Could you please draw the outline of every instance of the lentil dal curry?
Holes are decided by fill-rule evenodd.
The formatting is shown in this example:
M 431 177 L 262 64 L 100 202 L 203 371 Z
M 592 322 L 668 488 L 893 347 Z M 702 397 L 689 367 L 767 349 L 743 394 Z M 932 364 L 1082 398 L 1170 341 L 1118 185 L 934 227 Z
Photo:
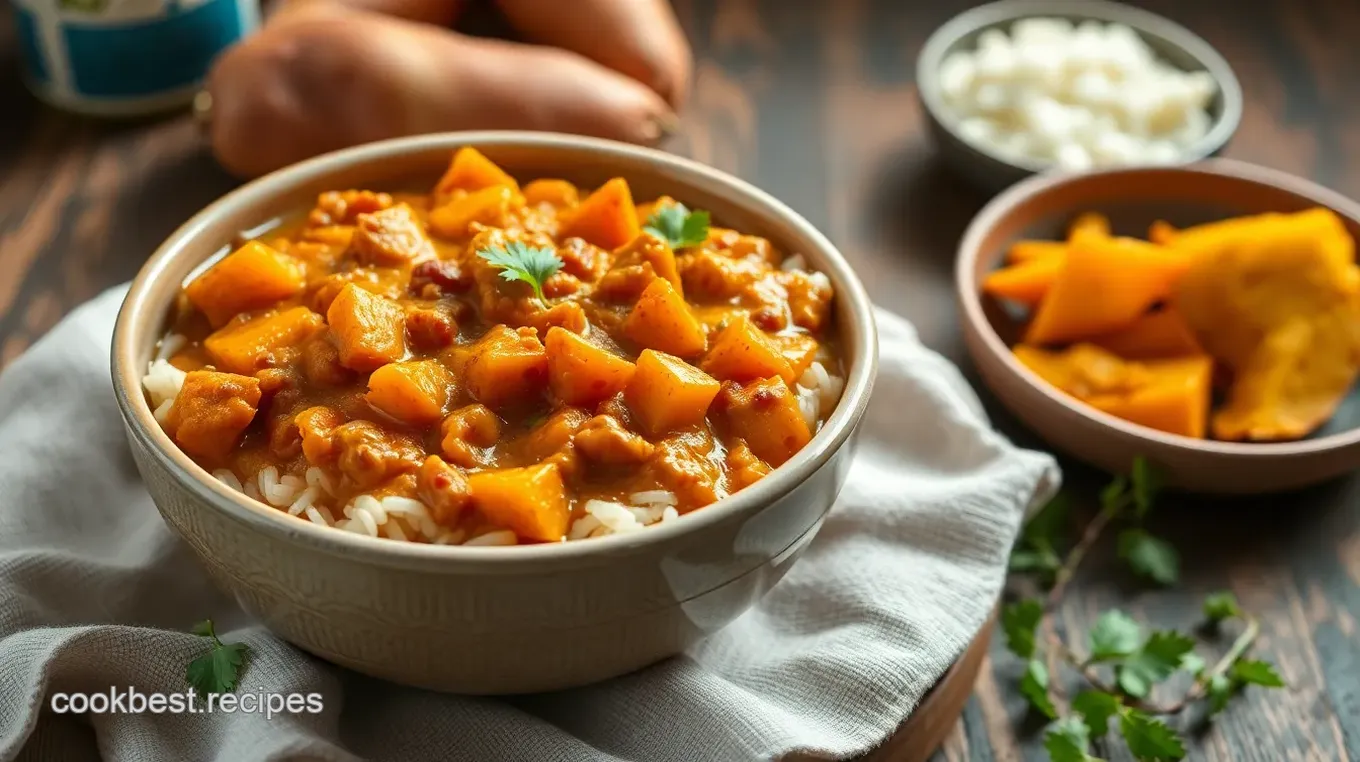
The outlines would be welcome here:
M 712 503 L 759 480 L 804 447 L 834 407 L 842 388 L 829 280 L 759 237 L 710 225 L 708 214 L 667 197 L 636 206 L 625 179 L 614 178 L 589 194 L 558 178 L 519 183 L 473 148 L 463 148 L 428 195 L 339 189 L 321 194 L 308 214 L 240 245 L 188 283 L 144 381 L 156 418 L 180 448 L 221 481 L 283 511 L 319 524 L 389 539 L 443 544 L 498 545 L 553 542 L 638 530 Z

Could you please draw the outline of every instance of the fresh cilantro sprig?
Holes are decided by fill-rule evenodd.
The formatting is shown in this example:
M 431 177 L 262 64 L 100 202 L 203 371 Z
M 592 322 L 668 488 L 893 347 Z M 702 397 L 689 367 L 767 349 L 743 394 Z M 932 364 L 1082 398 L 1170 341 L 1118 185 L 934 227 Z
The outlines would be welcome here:
M 547 280 L 564 266 L 564 262 L 551 247 L 532 247 L 520 242 L 509 242 L 504 247 L 492 246 L 476 251 L 477 256 L 500 269 L 500 276 L 507 281 L 519 281 L 529 284 L 532 288 L 536 297 L 543 302 L 547 302 L 542 289 Z
M 212 620 L 208 619 L 197 624 L 190 630 L 193 634 L 211 639 L 211 645 L 208 651 L 192 660 L 188 665 L 187 682 L 202 695 L 232 692 L 236 688 L 249 648 L 245 643 L 223 643 L 216 634 Z
M 1196 649 L 1196 640 L 1174 629 L 1146 632 L 1134 618 L 1119 610 L 1104 611 L 1085 636 L 1085 657 L 1058 635 L 1050 620 L 1079 565 L 1108 527 L 1123 524 L 1116 541 L 1117 554 L 1137 576 L 1163 586 L 1178 582 L 1181 562 L 1174 546 L 1150 533 L 1143 523 L 1158 501 L 1163 483 L 1160 473 L 1146 459 L 1138 458 L 1127 476 L 1117 476 L 1099 495 L 1100 509 L 1065 554 L 1072 499 L 1061 494 L 1025 525 L 1010 560 L 1011 572 L 1030 574 L 1048 590 L 1043 598 L 1026 598 L 1010 604 L 1002 610 L 1001 623 L 1008 648 L 1025 662 L 1018 689 L 1035 711 L 1051 720 L 1043 742 L 1053 762 L 1100 762 L 1091 749 L 1114 727 L 1135 759 L 1155 761 L 1184 759 L 1186 751 L 1182 740 L 1164 720 L 1203 700 L 1211 715 L 1222 711 L 1233 697 L 1250 685 L 1268 688 L 1284 687 L 1284 680 L 1270 663 L 1246 656 L 1259 633 L 1259 625 L 1228 592 L 1215 593 L 1205 598 L 1202 611 L 1211 631 L 1239 621 L 1243 628 L 1226 653 L 1210 667 Z M 1076 670 L 1090 686 L 1070 701 L 1070 713 L 1064 713 L 1055 698 L 1058 682 L 1052 671 L 1054 658 Z M 1155 688 L 1182 672 L 1194 678 L 1181 698 L 1166 704 L 1153 699 Z
M 644 224 L 644 230 L 667 242 L 672 249 L 676 250 L 700 244 L 707 240 L 710 226 L 710 213 L 703 210 L 692 211 L 682 204 L 678 202 L 659 206 L 649 217 Z

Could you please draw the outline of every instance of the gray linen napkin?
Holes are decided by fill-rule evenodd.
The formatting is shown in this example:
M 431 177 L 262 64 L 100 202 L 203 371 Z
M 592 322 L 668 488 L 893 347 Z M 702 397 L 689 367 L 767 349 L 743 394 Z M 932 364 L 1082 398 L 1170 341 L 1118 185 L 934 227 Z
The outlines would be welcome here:
M 955 367 L 921 346 L 908 323 L 881 311 L 882 367 L 849 483 L 814 543 L 781 583 L 755 609 L 686 654 L 609 683 L 556 694 L 502 700 L 441 695 L 382 683 L 329 665 L 274 638 L 210 585 L 186 547 L 163 524 L 133 467 L 110 386 L 110 330 L 125 290 L 119 286 L 79 309 L 0 376 L 0 760 L 248 761 L 253 760 L 633 760 L 649 762 L 738 762 L 778 758 L 795 751 L 832 759 L 850 758 L 880 743 L 903 720 L 984 623 L 999 594 L 1007 556 L 1024 511 L 1050 496 L 1061 478 L 1050 456 L 1016 449 L 988 426 L 981 407 Z M 52 710 L 57 693 L 184 694 L 187 663 L 204 649 L 204 641 L 184 631 L 207 616 L 216 620 L 221 638 L 248 643 L 252 656 L 237 693 L 321 694 L 320 713 L 196 713 L 109 711 L 76 716 Z

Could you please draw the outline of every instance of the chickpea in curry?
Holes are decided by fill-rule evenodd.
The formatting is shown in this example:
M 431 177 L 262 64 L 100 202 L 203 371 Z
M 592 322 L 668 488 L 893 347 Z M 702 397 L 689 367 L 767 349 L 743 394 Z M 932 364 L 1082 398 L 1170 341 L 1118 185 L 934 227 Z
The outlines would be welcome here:
M 542 544 L 637 529 L 704 507 L 758 481 L 805 447 L 837 403 L 840 372 L 830 281 L 760 237 L 712 225 L 707 214 L 666 196 L 638 205 L 620 177 L 588 191 L 558 178 L 521 183 L 473 148 L 462 148 L 431 192 L 421 193 L 339 190 L 321 193 L 312 209 L 236 246 L 183 287 L 171 327 L 145 380 L 158 421 L 183 452 L 223 481 L 268 504 L 317 523 L 393 539 L 450 544 Z

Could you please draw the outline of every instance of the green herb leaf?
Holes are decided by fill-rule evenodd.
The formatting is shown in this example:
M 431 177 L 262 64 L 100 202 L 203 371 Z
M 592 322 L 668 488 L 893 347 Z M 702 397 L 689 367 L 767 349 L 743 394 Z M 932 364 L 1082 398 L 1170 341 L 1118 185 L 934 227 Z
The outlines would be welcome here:
M 1207 596 L 1203 603 L 1203 611 L 1205 616 L 1210 622 L 1215 624 L 1227 619 L 1241 616 L 1241 610 L 1234 596 L 1229 592 L 1219 592 Z
M 1042 661 L 1038 659 L 1031 659 L 1028 664 L 1019 686 L 1019 691 L 1029 702 L 1032 707 L 1050 719 L 1057 719 L 1058 713 L 1048 693 L 1049 678 L 1047 669 Z
M 529 284 L 540 301 L 547 302 L 542 289 L 546 280 L 563 267 L 564 263 L 551 247 L 531 247 L 519 242 L 510 242 L 503 247 L 494 246 L 476 251 L 478 256 L 494 266 L 500 268 L 500 276 L 507 281 L 519 281 Z
M 1109 510 L 1114 508 L 1126 500 L 1129 485 L 1128 478 L 1123 475 L 1118 475 L 1101 490 L 1100 497 L 1100 502 L 1103 509 Z
M 1089 730 L 1081 720 L 1075 717 L 1066 717 L 1052 724 L 1046 733 L 1044 745 L 1050 756 L 1051 762 L 1092 762 L 1097 759 L 1089 754 L 1090 745 Z
M 1179 554 L 1173 546 L 1139 528 L 1123 530 L 1118 539 L 1118 553 L 1128 564 L 1135 573 L 1163 585 L 1172 585 L 1179 579 L 1180 567 Z
M 1172 631 L 1158 631 L 1153 633 L 1137 652 L 1123 660 L 1117 669 L 1117 681 L 1121 689 L 1130 695 L 1139 698 L 1145 698 L 1156 684 L 1166 680 L 1180 668 L 1185 655 L 1193 651 L 1194 641 L 1186 635 Z
M 666 241 L 673 251 L 700 244 L 707 240 L 710 226 L 710 213 L 702 210 L 691 211 L 679 202 L 658 207 L 645 223 L 644 230 Z
M 1090 661 L 1097 662 L 1121 658 L 1135 653 L 1138 649 L 1141 636 L 1141 629 L 1137 622 L 1119 610 L 1113 610 L 1103 613 L 1089 633 L 1090 647 Z
M 1155 503 L 1163 486 L 1163 479 L 1159 471 L 1144 457 L 1138 456 L 1133 460 L 1130 478 L 1132 483 L 1133 497 L 1136 515 L 1140 519 L 1145 517 Z
M 1027 599 L 1004 607 L 1002 614 L 1002 627 L 1007 639 L 1007 648 L 1023 659 L 1031 659 L 1035 654 L 1036 629 L 1043 616 L 1042 604 L 1036 599 Z
M 1192 651 L 1184 655 L 1181 660 L 1180 669 L 1198 677 L 1206 666 L 1204 659 L 1196 653 Z
M 1219 713 L 1224 710 L 1231 699 L 1240 689 L 1241 684 L 1230 680 L 1226 675 L 1216 674 L 1210 680 L 1205 689 L 1209 703 L 1211 716 Z
M 1020 573 L 1037 573 L 1047 575 L 1053 575 L 1061 566 L 1061 559 L 1051 547 L 1045 543 L 1041 546 L 1031 549 L 1018 549 L 1013 551 L 1009 559 L 1008 567 L 1011 572 Z
M 1130 752 L 1138 759 L 1147 762 L 1173 762 L 1183 759 L 1186 753 L 1182 742 L 1170 728 L 1160 721 L 1142 712 L 1126 708 L 1121 714 L 1120 729 Z
M 1104 735 L 1108 730 L 1109 719 L 1119 713 L 1122 705 L 1120 699 L 1116 696 L 1102 691 L 1088 690 L 1077 695 L 1072 702 L 1072 709 L 1083 717 L 1086 725 L 1090 732 L 1098 737 Z
M 1284 687 L 1285 683 L 1271 663 L 1262 660 L 1242 659 L 1234 662 L 1229 671 L 1230 676 L 1235 680 L 1245 684 L 1249 684 L 1267 687 Z
M 248 645 L 241 643 L 225 644 L 219 640 L 215 633 L 211 620 L 206 620 L 194 626 L 191 630 L 193 634 L 210 638 L 211 644 L 209 651 L 195 658 L 189 663 L 186 676 L 188 683 L 202 695 L 229 692 L 236 688 L 241 670 L 248 652 Z

